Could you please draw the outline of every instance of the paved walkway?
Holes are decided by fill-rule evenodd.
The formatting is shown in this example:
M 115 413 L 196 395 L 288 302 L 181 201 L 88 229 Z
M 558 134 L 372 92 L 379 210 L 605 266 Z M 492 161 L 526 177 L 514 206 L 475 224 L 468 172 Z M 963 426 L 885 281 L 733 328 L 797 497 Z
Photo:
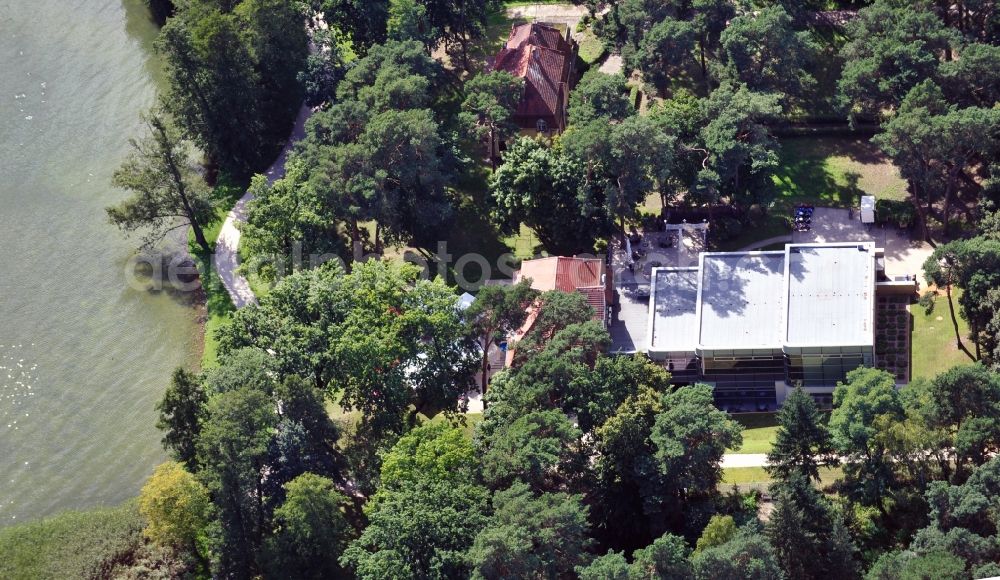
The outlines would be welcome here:
M 239 263 L 238 251 L 241 237 L 239 226 L 246 221 L 246 204 L 253 198 L 251 192 L 247 191 L 228 214 L 217 238 L 213 258 L 213 266 L 236 307 L 239 308 L 256 303 L 256 298 L 246 278 L 238 273 Z M 285 173 L 285 165 L 288 155 L 295 143 L 305 136 L 305 123 L 312 113 L 310 108 L 303 105 L 296 119 L 290 137 L 281 153 L 265 174 L 270 184 L 283 177 Z
M 768 465 L 766 454 L 725 454 L 722 459 L 721 466 L 724 469 L 735 468 L 764 467 Z

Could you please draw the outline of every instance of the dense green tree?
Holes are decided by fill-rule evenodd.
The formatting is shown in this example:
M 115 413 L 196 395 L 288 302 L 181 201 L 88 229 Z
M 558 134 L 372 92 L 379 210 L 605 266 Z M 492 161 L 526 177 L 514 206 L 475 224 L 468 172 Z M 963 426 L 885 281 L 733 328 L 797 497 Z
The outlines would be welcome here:
M 972 106 L 990 108 L 1000 100 L 1000 73 L 996 64 L 1000 61 L 1000 46 L 976 43 L 964 45 L 959 51 L 958 58 L 941 64 L 939 72 L 941 86 L 948 98 L 949 102 L 962 106 Z
M 656 448 L 654 458 L 667 486 L 654 491 L 664 503 L 682 507 L 713 499 L 716 494 L 715 489 L 722 477 L 721 460 L 726 449 L 739 447 L 742 443 L 741 426 L 715 407 L 711 388 L 705 385 L 695 385 L 670 392 L 663 395 L 664 410 L 657 415 L 649 438 Z
M 989 323 L 995 315 L 989 296 L 991 289 L 1000 286 L 1000 240 L 984 237 L 958 240 L 938 246 L 924 264 L 923 269 L 928 280 L 937 286 L 946 288 L 951 308 L 951 288 L 953 284 L 961 288 L 963 292 L 959 300 L 962 317 L 968 321 L 978 350 L 981 339 L 979 334 L 988 328 Z M 986 341 L 988 345 L 995 344 L 997 339 L 989 336 Z M 960 337 L 956 328 L 956 341 L 960 342 Z
M 537 492 L 562 488 L 568 475 L 560 465 L 567 462 L 574 446 L 581 434 L 561 411 L 554 410 L 544 411 L 532 411 L 500 427 L 487 438 L 479 437 L 477 441 L 481 449 L 483 480 L 493 489 L 508 487 L 516 482 L 526 483 Z
M 707 59 L 709 55 L 714 55 L 719 46 L 722 33 L 736 14 L 736 6 L 732 0 L 693 0 L 692 7 L 695 12 L 693 20 L 698 36 L 698 49 L 702 75 L 707 81 L 708 75 Z
M 700 513 L 713 502 L 721 475 L 720 462 L 725 449 L 741 444 L 740 426 L 714 407 L 710 387 L 697 385 L 661 395 L 647 388 L 629 397 L 595 433 L 596 469 L 598 480 L 596 509 L 598 519 L 609 534 L 623 534 L 641 540 L 643 528 L 654 537 L 666 531 L 696 535 L 695 526 Z M 637 521 L 636 530 L 617 530 L 614 521 Z M 613 545 L 626 545 L 626 539 L 612 537 L 607 540 Z
M 606 119 L 600 118 L 583 125 L 575 126 L 563 136 L 563 145 L 567 153 L 583 165 L 583 181 L 579 190 L 585 214 L 599 210 L 609 224 L 618 221 L 623 235 L 625 220 L 634 216 L 638 205 L 642 203 L 649 192 L 654 190 L 657 182 L 669 178 L 671 164 L 672 138 L 663 134 L 647 116 L 631 116 L 620 122 L 609 125 Z
M 299 5 L 278 0 L 244 0 L 240 2 L 215 3 L 208 0 L 194 0 L 181 4 L 177 15 L 168 21 L 158 40 L 158 48 L 165 58 L 169 89 L 163 103 L 191 138 L 226 171 L 241 176 L 264 168 L 287 134 L 301 102 L 302 92 L 297 80 L 298 73 L 304 69 L 308 52 L 308 39 Z
M 672 171 L 667 179 L 659 181 L 658 190 L 663 207 L 668 207 L 675 203 L 681 202 L 689 192 L 689 187 L 696 182 L 699 172 L 705 168 L 708 152 L 700 141 L 700 129 L 708 122 L 702 102 L 690 91 L 682 88 L 672 92 L 671 97 L 653 105 L 649 113 L 650 118 L 664 132 L 674 137 Z
M 968 464 L 981 465 L 994 455 L 1000 445 L 1000 429 L 997 425 L 1000 420 L 1000 376 L 979 364 L 954 367 L 936 376 L 929 384 L 929 421 L 932 426 L 945 429 L 951 434 L 956 463 L 959 468 Z
M 440 481 L 466 482 L 471 480 L 478 464 L 472 443 L 461 430 L 450 426 L 445 423 L 432 423 L 417 427 L 399 439 L 385 455 L 382 462 L 380 484 L 383 489 L 396 489 L 423 478 L 430 478 Z
M 303 87 L 305 102 L 309 107 L 318 107 L 333 100 L 335 96 L 337 85 L 343 77 L 346 69 L 345 56 L 343 47 L 344 41 L 338 30 L 328 29 L 322 29 L 313 31 L 312 42 L 315 48 L 308 56 L 303 70 L 298 74 L 298 81 Z
M 389 17 L 389 0 L 320 0 L 321 8 L 325 21 L 331 26 L 343 31 L 348 37 L 354 50 L 363 55 L 374 45 L 384 43 L 387 38 L 387 24 Z
M 471 71 L 470 51 L 475 41 L 485 37 L 488 18 L 493 13 L 501 9 L 502 5 L 498 0 L 425 0 L 429 19 L 432 25 L 442 32 L 444 48 L 452 58 L 460 58 L 463 70 Z
M 210 396 L 243 388 L 249 388 L 260 391 L 268 395 L 273 395 L 279 382 L 276 376 L 276 366 L 273 359 L 266 350 L 259 348 L 242 348 L 228 353 L 220 358 L 220 364 L 205 371 L 202 383 L 204 389 Z
M 479 532 L 469 552 L 469 557 L 473 566 L 473 578 L 495 579 L 510 578 L 557 578 L 568 577 L 576 567 L 590 560 L 588 550 L 592 542 L 588 536 L 587 508 L 583 505 L 581 496 L 556 493 L 533 494 L 527 485 L 515 484 L 511 488 L 495 492 L 492 501 L 493 513 L 484 529 Z
M 532 289 L 530 281 L 522 281 L 511 286 L 485 285 L 479 290 L 476 299 L 466 312 L 466 316 L 470 323 L 473 334 L 480 350 L 480 366 L 481 394 L 486 395 L 491 349 L 497 348 L 499 342 L 512 334 L 523 325 L 528 315 L 527 310 L 537 299 L 539 293 Z
M 842 97 L 849 106 L 850 115 L 881 116 L 889 113 L 900 104 L 908 92 L 921 81 L 935 78 L 940 60 L 948 49 L 955 43 L 955 34 L 944 26 L 935 14 L 926 8 L 926 2 L 921 2 L 922 7 L 885 0 L 878 0 L 871 5 L 860 10 L 857 17 L 847 25 L 848 41 L 840 51 L 845 64 L 838 86 Z
M 795 472 L 819 482 L 819 467 L 836 463 L 831 439 L 814 399 L 801 388 L 797 388 L 786 398 L 778 415 L 778 428 L 774 443 L 767 457 L 769 465 L 766 470 L 773 476 L 784 481 Z
M 996 562 L 1000 554 L 997 546 L 998 512 L 996 502 L 1000 494 L 1000 461 L 994 458 L 976 469 L 965 483 L 958 485 L 949 485 L 945 482 L 933 482 L 926 494 L 930 510 L 930 525 L 917 533 L 909 548 L 920 555 L 942 552 L 957 556 L 969 570 L 990 562 Z
M 929 209 L 936 198 L 942 201 L 942 219 L 945 235 L 948 234 L 952 202 L 962 187 L 970 180 L 968 171 L 1000 149 L 996 134 L 1000 124 L 1000 111 L 972 107 L 959 109 L 946 103 L 940 89 L 930 80 L 916 86 L 903 100 L 898 112 L 884 127 L 884 131 L 873 140 L 894 160 L 919 196 L 925 199 Z
M 268 571 L 275 577 L 312 578 L 347 578 L 339 563 L 339 558 L 344 551 L 353 533 L 344 514 L 347 498 L 335 489 L 332 480 L 310 473 L 304 473 L 285 485 L 286 499 L 274 513 L 274 530 L 267 541 Z
M 617 552 L 611 551 L 606 554 L 596 558 L 589 565 L 578 567 L 576 570 L 577 576 L 582 580 L 630 580 L 630 567 L 628 562 L 623 554 Z
M 627 86 L 625 77 L 621 74 L 606 74 L 594 69 L 585 73 L 574 90 L 570 93 L 568 111 L 570 123 L 574 125 L 582 125 L 598 119 L 603 119 L 613 121 L 621 121 L 633 114 L 634 109 L 628 98 L 629 90 Z
M 262 392 L 246 388 L 219 394 L 208 403 L 208 414 L 198 441 L 199 477 L 211 493 L 217 510 L 220 529 L 217 548 L 219 556 L 217 575 L 235 577 L 251 577 L 261 572 L 261 551 L 269 520 L 266 505 L 265 484 L 269 448 L 278 420 L 273 401 Z
M 490 178 L 490 191 L 494 203 L 492 217 L 503 231 L 513 233 L 523 224 L 531 228 L 538 236 L 544 248 L 555 255 L 570 255 L 592 250 L 594 241 L 594 233 L 603 229 L 603 225 L 592 216 L 586 216 L 578 198 L 581 167 L 572 159 L 565 155 L 558 145 L 550 146 L 539 140 L 522 137 L 513 143 L 504 154 L 504 162 Z
M 139 510 L 147 523 L 143 533 L 146 538 L 161 546 L 184 550 L 197 555 L 209 522 L 210 500 L 206 489 L 180 463 L 166 462 L 156 468 L 141 490 L 138 501 Z
M 272 352 L 278 374 L 306 377 L 331 397 L 339 396 L 339 403 L 343 409 L 361 411 L 363 428 L 372 435 L 383 436 L 402 432 L 407 421 L 412 421 L 418 411 L 430 415 L 442 410 L 457 410 L 459 398 L 470 388 L 475 364 L 475 346 L 457 303 L 457 296 L 440 280 L 420 280 L 420 270 L 413 265 L 373 261 L 355 264 L 349 275 L 335 262 L 287 277 L 259 302 L 235 313 L 231 324 L 220 331 L 220 354 L 224 357 L 243 347 L 257 347 Z
M 486 141 L 491 163 L 495 167 L 495 150 L 501 142 L 505 142 L 517 133 L 519 127 L 513 120 L 513 114 L 519 103 L 524 90 L 524 80 L 505 71 L 495 71 L 474 76 L 465 83 L 465 98 L 459 118 L 470 129 L 478 142 Z
M 801 473 L 794 472 L 778 485 L 775 504 L 766 528 L 766 533 L 774 548 L 783 570 L 793 579 L 856 578 L 860 575 L 854 558 L 855 548 L 840 516 L 812 485 L 808 477 Z
M 815 87 L 816 81 L 809 72 L 817 49 L 808 32 L 796 32 L 792 25 L 792 19 L 781 5 L 767 7 L 756 13 L 736 16 L 721 34 L 720 40 L 722 56 L 720 70 L 722 78 L 734 84 L 747 86 L 750 90 L 765 93 L 783 93 L 799 100 L 804 99 Z
M 390 110 L 420 109 L 432 106 L 446 85 L 443 80 L 443 70 L 439 62 L 430 57 L 418 41 L 405 41 L 389 42 L 371 47 L 366 56 L 356 61 L 347 72 L 342 82 L 338 85 L 337 96 L 341 101 L 358 101 L 364 105 L 369 116 Z
M 388 7 L 387 36 L 389 40 L 403 41 L 410 40 L 420 41 L 430 52 L 437 45 L 440 38 L 441 32 L 432 25 L 429 18 L 426 4 L 415 0 L 389 0 Z
M 685 580 L 693 578 L 693 569 L 689 559 L 690 550 L 682 537 L 670 534 L 665 534 L 655 540 L 650 546 L 637 550 L 633 554 L 633 562 L 630 567 L 630 577 L 637 579 L 650 578 L 668 578 L 680 580 Z
M 203 230 L 215 217 L 215 202 L 203 180 L 192 163 L 189 147 L 170 118 L 161 112 L 155 110 L 142 117 L 148 135 L 140 139 L 130 139 L 131 151 L 121 167 L 113 174 L 112 185 L 133 192 L 131 197 L 106 210 L 111 223 L 123 231 L 149 230 L 142 243 L 146 248 L 161 242 L 173 230 L 190 227 L 199 246 L 208 255 L 212 250 Z
M 470 572 L 470 565 L 465 553 L 472 545 L 474 539 L 487 523 L 489 493 L 484 488 L 471 482 L 471 473 L 463 477 L 434 468 L 423 474 L 407 469 L 401 470 L 404 477 L 381 487 L 366 507 L 369 523 L 358 539 L 351 543 L 341 560 L 342 564 L 350 568 L 358 578 L 467 578 Z M 453 451 L 452 444 L 439 445 L 426 438 L 422 446 L 427 456 L 421 463 L 439 466 Z M 444 430 L 436 438 L 450 439 Z M 394 450 L 390 453 L 403 454 L 404 450 Z M 412 441 L 407 441 L 403 447 L 411 447 Z
M 347 72 L 337 91 L 341 103 L 315 115 L 307 126 L 307 134 L 297 147 L 311 188 L 318 200 L 322 216 L 334 216 L 345 222 L 352 242 L 359 247 L 362 241 L 361 221 L 375 221 L 374 249 L 379 254 L 384 243 L 431 244 L 451 216 L 451 204 L 444 189 L 451 179 L 455 163 L 450 147 L 431 109 L 439 95 L 433 90 L 440 87 L 441 66 L 428 56 L 419 42 L 407 41 L 375 46 Z
M 888 426 L 903 420 L 903 410 L 893 375 L 883 370 L 862 367 L 849 372 L 844 383 L 839 383 L 834 391 L 834 408 L 829 421 L 829 428 L 836 450 L 843 458 L 845 475 L 849 491 L 863 504 L 877 507 L 884 516 L 887 512 L 885 500 L 896 483 L 896 477 L 886 440 L 882 433 Z
M 297 376 L 290 376 L 276 387 L 273 396 L 280 419 L 269 452 L 269 468 L 267 491 L 271 508 L 283 500 L 287 483 L 302 474 L 308 472 L 344 483 L 342 453 L 338 446 L 340 432 L 326 410 L 322 394 L 310 383 Z
M 694 25 L 688 21 L 667 18 L 652 26 L 643 37 L 638 49 L 626 64 L 629 69 L 641 69 L 645 80 L 655 86 L 660 94 L 665 94 L 671 80 L 680 74 L 692 59 L 695 45 L 696 33 Z
M 700 130 L 697 147 L 703 155 L 701 167 L 690 194 L 699 201 L 712 204 L 725 197 L 734 205 L 745 207 L 757 203 L 766 205 L 774 196 L 774 185 L 771 177 L 778 164 L 777 145 L 765 123 L 781 114 L 780 94 L 751 92 L 747 87 L 726 84 L 714 91 L 703 103 L 703 117 L 709 121 Z
M 286 175 L 272 184 L 262 175 L 254 176 L 250 188 L 253 198 L 247 206 L 246 222 L 241 226 L 243 244 L 242 249 L 248 257 L 247 266 L 265 280 L 274 281 L 287 274 L 303 268 L 314 267 L 329 259 L 335 259 L 347 253 L 340 235 L 336 209 L 327 207 L 328 196 L 318 195 L 308 184 L 302 163 L 293 159 L 286 166 Z
M 178 461 L 186 465 L 188 469 L 194 471 L 198 470 L 197 451 L 197 442 L 199 438 L 205 414 L 204 410 L 208 399 L 198 377 L 182 368 L 177 368 L 174 372 L 170 384 L 156 408 L 159 414 L 156 427 L 165 433 L 161 441 L 163 446 Z
M 694 578 L 693 568 L 689 558 L 690 551 L 683 538 L 668 533 L 656 539 L 650 546 L 633 551 L 632 564 L 628 563 L 623 554 L 612 551 L 595 559 L 587 567 L 577 567 L 577 573 L 582 580 L 646 580 L 664 578 L 687 580 Z
M 776 554 L 764 535 L 757 528 L 752 527 L 741 530 L 730 542 L 699 552 L 693 556 L 692 562 L 696 580 L 781 580 L 785 577 Z
M 937 551 L 924 554 L 917 554 L 911 551 L 904 552 L 892 552 L 884 554 L 876 561 L 865 576 L 866 580 L 963 580 L 969 577 L 965 569 L 965 563 L 961 558 L 944 551 Z M 984 576 L 976 575 L 977 579 Z
M 711 518 L 698 539 L 696 545 L 695 552 L 699 552 L 725 544 L 734 538 L 738 531 L 734 518 L 732 516 L 716 514 Z

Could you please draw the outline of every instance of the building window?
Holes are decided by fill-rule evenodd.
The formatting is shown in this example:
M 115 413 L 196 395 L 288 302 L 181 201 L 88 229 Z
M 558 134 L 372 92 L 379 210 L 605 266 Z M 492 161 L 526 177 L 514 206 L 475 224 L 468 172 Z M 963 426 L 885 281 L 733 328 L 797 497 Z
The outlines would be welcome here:
M 538 132 L 544 133 L 548 131 L 547 122 L 543 119 L 538 119 L 536 123 L 536 127 Z

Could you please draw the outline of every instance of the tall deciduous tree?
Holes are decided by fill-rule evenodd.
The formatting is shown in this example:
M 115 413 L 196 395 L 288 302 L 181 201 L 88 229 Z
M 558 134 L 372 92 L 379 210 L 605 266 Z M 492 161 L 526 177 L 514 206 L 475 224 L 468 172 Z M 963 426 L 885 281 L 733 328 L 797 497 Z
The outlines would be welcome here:
M 284 577 L 325 579 L 349 577 L 339 564 L 339 559 L 351 538 L 353 532 L 344 514 L 348 499 L 336 490 L 331 480 L 311 473 L 304 473 L 285 485 L 287 499 L 274 511 L 274 529 L 266 544 L 268 560 L 267 568 L 274 577 Z
M 316 267 L 325 261 L 347 255 L 345 244 L 340 235 L 337 209 L 328 206 L 329 196 L 320 195 L 308 184 L 302 162 L 291 158 L 286 164 L 286 175 L 270 185 L 264 175 L 254 176 L 250 189 L 254 199 L 247 205 L 246 221 L 241 227 L 243 243 L 242 250 L 248 258 L 246 263 L 265 280 L 274 281 L 286 274 L 303 268 Z
M 489 495 L 486 489 L 473 482 L 471 446 L 456 428 L 430 426 L 421 428 L 399 441 L 389 453 L 383 468 L 383 483 L 366 507 L 369 523 L 359 538 L 350 544 L 340 562 L 361 578 L 464 578 L 469 576 L 470 564 L 466 554 L 480 530 L 486 525 Z M 412 450 L 414 457 L 406 457 Z
M 737 16 L 721 34 L 720 40 L 722 56 L 721 75 L 734 84 L 744 84 L 751 90 L 759 92 L 783 93 L 797 99 L 802 99 L 814 88 L 816 80 L 808 73 L 817 48 L 807 32 L 796 32 L 792 26 L 792 19 L 781 5 L 766 7 L 758 13 Z
M 534 303 L 539 293 L 531 288 L 531 282 L 526 280 L 511 286 L 487 285 L 481 288 L 474 303 L 467 309 L 466 314 L 480 349 L 480 369 L 481 393 L 485 395 L 489 378 L 491 349 L 498 348 L 498 342 L 504 339 L 522 326 L 528 315 L 527 310 Z
M 589 559 L 588 550 L 591 544 L 586 508 L 580 496 L 561 493 L 546 493 L 536 496 L 525 484 L 516 484 L 509 488 L 496 492 L 492 499 L 493 514 L 486 526 L 476 537 L 468 554 L 473 566 L 473 578 L 491 579 L 539 577 L 557 578 L 570 576 L 575 568 Z
M 209 521 L 210 500 L 207 491 L 194 476 L 185 470 L 181 464 L 174 462 L 166 462 L 157 467 L 140 492 L 139 501 L 139 510 L 148 523 L 142 533 L 149 539 L 160 546 L 184 550 L 194 555 L 199 555 L 200 544 L 204 540 Z
M 208 155 L 226 171 L 242 177 L 263 169 L 285 139 L 301 102 L 302 92 L 296 76 L 305 66 L 309 48 L 304 16 L 299 5 L 278 0 L 248 0 L 220 3 L 203 0 L 193 0 L 180 5 L 177 14 L 166 23 L 158 41 L 158 48 L 165 57 L 169 90 L 163 102 L 186 132 Z
M 745 578 L 764 580 L 782 580 L 785 576 L 774 550 L 760 531 L 753 526 L 743 530 L 730 541 L 722 545 L 702 551 L 694 555 L 692 562 L 697 580 L 709 580 Z
M 503 231 L 514 233 L 522 223 L 533 229 L 548 252 L 558 255 L 573 255 L 592 250 L 595 233 L 607 228 L 598 217 L 585 215 L 578 197 L 581 167 L 575 160 L 564 154 L 561 147 L 547 145 L 541 141 L 523 137 L 514 142 L 504 154 L 504 162 L 490 178 L 490 191 L 494 202 L 493 217 Z
M 584 74 L 577 86 L 570 94 L 568 110 L 569 121 L 573 125 L 582 125 L 598 119 L 604 119 L 608 121 L 618 122 L 623 120 L 634 113 L 634 109 L 628 98 L 629 89 L 626 85 L 626 78 L 621 74 L 609 74 L 603 73 L 598 70 L 591 70 Z
M 779 425 L 774 444 L 767 456 L 769 473 L 783 481 L 796 473 L 819 481 L 819 467 L 836 463 L 831 437 L 813 398 L 799 387 L 786 398 L 778 415 Z
M 860 10 L 857 17 L 848 24 L 847 33 L 850 40 L 841 48 L 841 55 L 845 62 L 843 73 L 838 83 L 839 90 L 853 117 L 860 115 L 878 118 L 897 107 L 909 91 L 923 80 L 935 78 L 940 61 L 957 40 L 954 32 L 946 28 L 934 13 L 926 8 L 926 2 L 921 2 L 922 8 L 889 0 L 879 0 Z
M 716 90 L 706 99 L 702 101 L 703 117 L 708 122 L 700 129 L 697 149 L 702 155 L 702 167 L 690 192 L 697 199 L 705 203 L 716 203 L 721 197 L 727 197 L 732 204 L 743 207 L 757 203 L 766 205 L 775 193 L 771 177 L 778 164 L 777 144 L 765 122 L 779 116 L 782 111 L 779 94 L 753 92 L 746 87 L 726 84 Z
M 903 410 L 893 375 L 883 370 L 862 367 L 849 372 L 844 383 L 839 383 L 834 391 L 834 408 L 828 425 L 837 451 L 844 458 L 845 474 L 849 488 L 855 497 L 863 503 L 877 508 L 884 516 L 887 512 L 885 501 L 896 482 L 896 478 L 886 439 L 882 436 L 882 431 L 903 419 Z
M 657 183 L 670 177 L 672 138 L 662 133 L 647 116 L 631 116 L 618 123 L 608 124 L 606 119 L 600 118 L 583 125 L 575 126 L 562 137 L 565 151 L 583 165 L 583 181 L 580 187 L 580 195 L 585 212 L 600 211 L 610 223 L 618 221 L 623 236 L 625 220 L 634 216 L 636 209 L 655 188 Z
M 144 238 L 144 245 L 148 247 L 157 243 L 173 230 L 190 227 L 198 244 L 207 255 L 212 251 L 203 229 L 214 218 L 215 204 L 205 183 L 192 164 L 189 148 L 170 118 L 161 112 L 153 111 L 143 117 L 148 136 L 130 140 L 132 151 L 114 175 L 112 185 L 133 192 L 133 196 L 107 210 L 110 221 L 124 231 L 150 230 Z
M 695 45 L 696 30 L 692 22 L 667 18 L 652 27 L 644 36 L 634 56 L 628 64 L 630 68 L 638 68 L 643 71 L 644 79 L 654 85 L 661 94 L 665 94 L 670 80 L 681 72 L 692 59 Z
M 219 575 L 239 577 L 251 577 L 262 572 L 262 549 L 269 522 L 267 506 L 266 485 L 269 446 L 278 424 L 278 417 L 272 400 L 262 392 L 245 388 L 216 395 L 208 405 L 208 415 L 198 442 L 199 476 L 211 493 L 217 509 L 221 532 L 218 541 Z
M 205 414 L 205 408 L 208 398 L 201 385 L 199 378 L 180 367 L 174 371 L 170 385 L 156 408 L 159 413 L 157 428 L 164 432 L 162 443 L 164 448 L 172 452 L 173 457 L 193 471 L 198 469 L 197 454 L 197 442 L 199 438 Z
M 491 162 L 495 168 L 495 150 L 501 142 L 505 141 L 517 133 L 518 127 L 513 121 L 513 113 L 516 109 L 524 90 L 524 80 L 505 71 L 494 71 L 473 76 L 465 85 L 466 96 L 462 104 L 462 112 L 458 115 L 461 121 L 470 128 L 478 141 L 486 141 Z

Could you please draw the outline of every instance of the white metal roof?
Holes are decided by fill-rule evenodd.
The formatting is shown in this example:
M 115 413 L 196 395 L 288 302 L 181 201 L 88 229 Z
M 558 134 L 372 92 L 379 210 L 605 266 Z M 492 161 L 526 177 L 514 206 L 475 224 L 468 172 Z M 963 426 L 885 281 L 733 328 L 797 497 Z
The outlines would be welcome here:
M 653 270 L 652 291 L 650 302 L 650 318 L 651 328 L 650 351 L 665 353 L 670 352 L 695 352 L 698 338 L 698 321 L 696 312 L 698 293 L 699 270 L 696 266 L 686 268 L 657 268 Z
M 783 334 L 785 252 L 736 252 L 732 253 L 702 253 L 699 313 L 700 326 L 699 345 L 707 349 L 781 348 Z
M 788 304 L 785 343 L 792 346 L 872 345 L 874 341 L 875 245 L 871 242 L 836 244 L 804 244 L 788 246 L 787 279 L 786 295 Z

